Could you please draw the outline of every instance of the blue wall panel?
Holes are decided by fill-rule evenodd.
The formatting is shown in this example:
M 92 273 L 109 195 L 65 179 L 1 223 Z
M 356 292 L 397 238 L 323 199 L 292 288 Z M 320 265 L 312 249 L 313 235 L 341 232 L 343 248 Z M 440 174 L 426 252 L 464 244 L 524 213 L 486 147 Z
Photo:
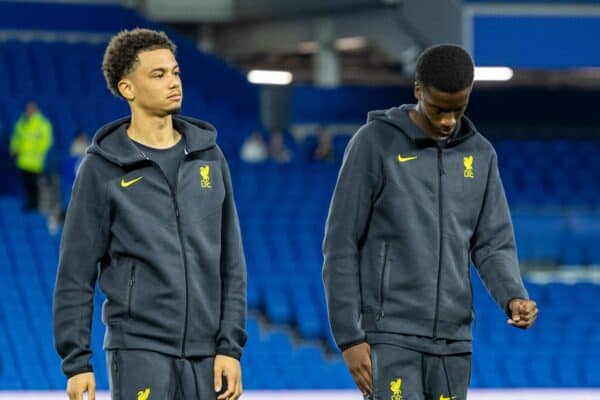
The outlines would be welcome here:
M 551 16 L 497 16 L 479 15 L 474 17 L 473 24 L 474 55 L 476 63 L 481 66 L 508 66 L 517 68 L 560 69 L 580 67 L 600 67 L 600 16 Z

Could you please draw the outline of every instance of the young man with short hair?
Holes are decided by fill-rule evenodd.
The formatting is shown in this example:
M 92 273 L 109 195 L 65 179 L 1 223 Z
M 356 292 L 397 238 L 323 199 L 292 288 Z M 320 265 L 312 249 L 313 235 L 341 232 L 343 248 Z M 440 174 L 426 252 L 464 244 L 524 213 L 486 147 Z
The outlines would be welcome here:
M 112 399 L 220 399 L 238 399 L 242 393 L 242 385 L 239 359 L 246 340 L 246 270 L 228 166 L 215 140 L 216 130 L 206 122 L 177 115 L 181 107 L 183 94 L 179 66 L 175 58 L 175 46 L 164 33 L 143 29 L 121 32 L 113 38 L 106 49 L 102 67 L 109 89 L 117 96 L 127 101 L 132 115 L 107 124 L 98 131 L 78 171 L 64 225 L 54 297 L 54 331 L 56 347 L 63 360 L 62 367 L 68 378 L 67 391 L 70 400 L 81 400 L 85 391 L 94 400 L 95 382 L 90 362 L 90 337 L 94 289 L 97 279 L 107 298 L 103 308 L 103 321 L 106 327 L 105 346 Z
M 369 113 L 368 122 L 356 133 L 347 147 L 330 208 L 323 248 L 325 257 L 323 271 L 332 332 L 355 382 L 364 395 L 373 399 L 466 400 L 471 367 L 471 345 L 472 297 L 469 267 L 471 259 L 492 296 L 508 316 L 508 324 L 525 329 L 531 327 L 537 316 L 536 302 L 529 300 L 520 275 L 510 214 L 498 170 L 495 150 L 464 114 L 473 85 L 474 67 L 471 57 L 464 49 L 453 45 L 438 45 L 425 50 L 418 59 L 414 91 L 418 103 Z

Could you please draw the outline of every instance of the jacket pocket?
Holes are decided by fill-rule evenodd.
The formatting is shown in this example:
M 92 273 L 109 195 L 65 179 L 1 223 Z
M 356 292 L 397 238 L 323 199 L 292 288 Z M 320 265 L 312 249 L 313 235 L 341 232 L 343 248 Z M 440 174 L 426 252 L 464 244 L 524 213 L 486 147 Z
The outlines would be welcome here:
M 129 280 L 128 284 L 127 305 L 127 314 L 128 318 L 132 318 L 133 312 L 133 298 L 135 286 L 135 276 L 136 266 L 137 265 L 133 264 L 131 266 Z
M 379 278 L 378 293 L 378 306 L 377 319 L 382 319 L 385 315 L 384 309 L 386 293 L 389 285 L 389 244 L 386 242 L 384 242 L 383 256 L 382 261 L 382 266 Z

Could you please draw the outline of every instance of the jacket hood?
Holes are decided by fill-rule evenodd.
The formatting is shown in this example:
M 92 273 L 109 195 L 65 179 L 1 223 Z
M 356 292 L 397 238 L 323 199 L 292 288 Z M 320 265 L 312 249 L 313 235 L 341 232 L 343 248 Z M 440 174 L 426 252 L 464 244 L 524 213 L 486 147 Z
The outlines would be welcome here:
M 88 148 L 88 152 L 97 154 L 109 161 L 120 166 L 136 163 L 145 160 L 145 156 L 132 141 L 128 138 L 126 130 L 130 124 L 131 117 L 128 116 L 109 123 L 100 128 L 93 137 L 92 145 Z M 183 136 L 185 140 L 185 148 L 186 154 L 192 152 L 205 150 L 216 145 L 216 128 L 207 122 L 184 116 L 178 115 L 173 117 L 173 125 Z
M 411 104 L 392 108 L 385 110 L 376 110 L 368 113 L 368 122 L 378 120 L 390 125 L 401 131 L 405 135 L 415 142 L 417 145 L 426 146 L 434 145 L 437 142 L 432 138 L 426 135 L 411 119 L 409 115 L 409 111 L 414 109 L 417 105 Z M 467 139 L 478 132 L 471 120 L 463 115 L 457 125 L 455 132 L 449 140 L 447 146 L 453 146 Z

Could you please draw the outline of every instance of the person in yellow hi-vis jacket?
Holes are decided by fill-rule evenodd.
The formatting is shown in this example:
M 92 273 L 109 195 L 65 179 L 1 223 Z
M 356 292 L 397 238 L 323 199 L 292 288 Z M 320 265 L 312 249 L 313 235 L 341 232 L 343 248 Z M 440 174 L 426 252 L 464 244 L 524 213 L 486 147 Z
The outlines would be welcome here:
M 32 210 L 38 208 L 38 178 L 44 169 L 47 154 L 53 142 L 52 126 L 50 122 L 39 110 L 36 102 L 28 102 L 24 113 L 16 123 L 10 144 L 10 152 L 16 159 L 16 163 L 22 175 L 25 192 L 25 202 L 24 206 L 25 210 Z

